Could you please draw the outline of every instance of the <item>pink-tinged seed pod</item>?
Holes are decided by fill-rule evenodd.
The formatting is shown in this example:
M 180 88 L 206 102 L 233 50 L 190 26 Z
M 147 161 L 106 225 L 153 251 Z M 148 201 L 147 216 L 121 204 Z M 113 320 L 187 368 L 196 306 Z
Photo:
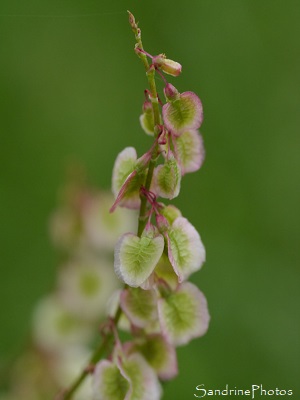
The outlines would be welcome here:
M 185 217 L 177 217 L 166 234 L 168 245 L 168 257 L 178 278 L 178 281 L 181 282 L 189 278 L 190 275 L 200 269 L 205 261 L 205 250 L 199 234 L 195 228 Z
M 153 188 L 156 195 L 164 198 L 171 199 L 177 197 L 180 191 L 181 177 L 181 170 L 179 165 L 174 156 L 170 151 L 169 157 L 166 159 L 164 164 L 161 164 L 155 168 L 153 178 Z
M 139 190 L 144 181 L 146 172 L 146 166 L 152 155 L 148 152 L 138 159 L 137 158 L 136 150 L 132 147 L 127 147 L 118 155 L 113 168 L 112 189 L 116 199 L 110 210 L 110 213 L 114 211 L 118 205 L 124 207 L 132 209 L 139 208 L 140 202 Z
M 102 360 L 97 364 L 93 374 L 92 383 L 93 392 L 95 400 L 131 400 L 135 399 L 142 400 L 157 400 L 161 399 L 162 390 L 156 373 L 146 361 L 142 355 L 138 353 L 134 353 L 126 357 L 122 354 L 115 356 L 113 361 L 106 360 Z
M 181 64 L 170 59 L 169 58 L 168 60 L 164 54 L 160 54 L 156 56 L 154 56 L 152 60 L 155 67 L 160 69 L 164 72 L 175 77 L 181 74 L 182 68 Z
M 189 91 L 182 93 L 177 96 L 175 90 L 169 84 L 165 91 L 168 95 L 168 103 L 163 106 L 162 110 L 163 118 L 166 128 L 174 134 L 179 136 L 185 131 L 191 129 L 197 129 L 201 126 L 203 119 L 203 109 L 201 101 L 198 96 L 194 93 Z
M 206 299 L 202 292 L 193 284 L 189 282 L 185 282 L 177 286 L 176 290 L 167 296 L 158 300 L 158 313 L 163 335 L 168 341 L 170 343 L 176 346 L 180 346 L 188 343 L 193 339 L 204 335 L 208 329 L 210 318 Z
M 158 262 L 164 250 L 164 239 L 162 235 L 156 233 L 152 227 L 146 228 L 141 237 L 139 237 L 132 233 L 127 233 L 121 236 L 115 247 L 114 268 L 117 275 L 123 282 L 132 287 L 136 287 L 140 286 L 149 278 Z
M 178 369 L 176 351 L 175 346 L 168 342 L 168 341 L 164 336 L 159 333 L 153 333 L 155 334 L 150 334 L 145 337 L 139 337 L 130 342 L 126 342 L 123 346 L 123 349 L 128 356 L 135 353 L 140 353 L 145 358 L 148 363 L 155 371 L 160 379 L 164 381 L 167 381 L 174 378 L 178 373 Z
M 169 59 L 165 59 L 165 61 L 161 68 L 163 72 L 176 77 L 177 76 L 179 76 L 182 70 L 182 66 L 179 63 Z
M 183 132 L 181 135 L 174 138 L 175 156 L 180 166 L 182 176 L 187 173 L 194 172 L 198 170 L 202 165 L 204 161 L 205 155 L 205 151 L 202 137 L 196 129 L 191 129 Z
M 123 290 L 120 297 L 120 305 L 123 311 L 130 321 L 135 327 L 144 328 L 152 322 L 157 320 L 157 295 L 155 290 L 144 290 L 138 287 L 136 288 L 129 288 Z

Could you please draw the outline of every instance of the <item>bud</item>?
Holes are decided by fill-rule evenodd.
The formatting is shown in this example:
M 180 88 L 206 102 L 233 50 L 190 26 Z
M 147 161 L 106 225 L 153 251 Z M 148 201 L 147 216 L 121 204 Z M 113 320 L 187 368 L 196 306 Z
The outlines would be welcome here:
M 167 100 L 171 102 L 171 101 L 175 101 L 175 100 L 179 99 L 180 95 L 178 91 L 172 84 L 168 83 L 167 84 L 164 89 L 164 93 Z
M 144 102 L 142 110 L 143 110 L 143 113 L 146 113 L 151 111 L 152 113 L 152 105 L 151 101 L 148 100 Z
M 160 232 L 163 233 L 167 231 L 169 227 L 169 223 L 167 219 L 163 216 L 163 215 L 160 214 L 156 215 L 156 220 L 157 226 Z
M 137 30 L 137 26 L 134 15 L 129 11 L 127 10 L 129 17 L 129 23 L 133 31 L 136 31 Z
M 152 60 L 155 67 L 160 69 L 164 72 L 168 74 L 173 76 L 177 76 L 181 74 L 182 68 L 181 64 L 172 60 L 165 58 L 167 57 L 163 54 L 158 54 L 160 55 L 154 56 Z

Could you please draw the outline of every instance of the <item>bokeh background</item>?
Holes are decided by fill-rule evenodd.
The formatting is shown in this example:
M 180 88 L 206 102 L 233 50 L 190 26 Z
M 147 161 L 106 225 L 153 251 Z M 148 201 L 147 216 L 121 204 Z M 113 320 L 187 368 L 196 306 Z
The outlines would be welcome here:
M 296 0 L 189 0 L 185 1 L 65 0 L 0 0 L 0 80 L 1 88 L 0 127 L 0 264 L 0 349 L 2 366 L 20 352 L 30 327 L 31 310 L 38 299 L 50 290 L 54 279 L 56 258 L 48 239 L 47 224 L 49 215 L 56 205 L 57 190 L 64 180 L 65 169 L 70 160 L 77 160 L 85 165 L 91 182 L 98 187 L 109 188 L 113 163 L 118 152 L 128 145 L 136 146 L 140 155 L 150 146 L 150 140 L 140 129 L 138 119 L 147 82 L 142 65 L 133 52 L 134 39 L 127 21 L 126 9 L 130 9 L 141 23 L 145 49 L 154 55 L 162 52 L 183 64 L 182 76 L 171 81 L 180 91 L 193 90 L 200 96 L 204 104 L 205 120 L 202 128 L 207 156 L 203 168 L 198 172 L 184 177 L 181 194 L 176 203 L 200 232 L 207 249 L 207 264 L 192 278 L 207 297 L 212 318 L 208 335 L 179 350 L 180 376 L 165 387 L 165 400 L 194 398 L 195 386 L 202 383 L 208 388 L 221 389 L 228 383 L 232 387 L 248 389 L 252 384 L 262 384 L 266 388 L 293 389 L 296 399 L 300 394 L 299 369 L 299 289 L 300 161 L 299 157 L 300 95 L 300 2 Z

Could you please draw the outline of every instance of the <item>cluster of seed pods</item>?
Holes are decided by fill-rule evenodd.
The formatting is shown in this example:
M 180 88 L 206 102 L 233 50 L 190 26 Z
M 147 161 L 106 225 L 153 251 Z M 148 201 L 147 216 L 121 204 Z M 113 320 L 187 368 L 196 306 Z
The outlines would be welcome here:
M 141 32 L 136 23 L 133 15 L 129 12 L 129 21 L 137 39 L 135 50 L 138 56 L 151 58 L 147 74 L 158 73 L 164 80 L 164 102 L 150 90 L 145 90 L 145 97 L 140 118 L 141 127 L 147 135 L 153 136 L 153 142 L 149 150 L 139 158 L 134 147 L 127 147 L 117 155 L 113 170 L 112 185 L 115 201 L 111 208 L 111 213 L 118 207 L 140 210 L 140 232 L 127 232 L 121 235 L 115 247 L 114 256 L 114 268 L 117 275 L 124 285 L 117 300 L 117 309 L 127 321 L 131 335 L 131 340 L 122 343 L 118 334 L 118 320 L 114 327 L 115 345 L 108 359 L 99 362 L 94 370 L 93 385 L 95 398 L 101 400 L 157 400 L 161 398 L 162 392 L 160 381 L 169 380 L 178 374 L 176 347 L 187 344 L 192 339 L 203 335 L 207 331 L 210 318 L 205 297 L 199 289 L 188 280 L 191 275 L 200 269 L 205 260 L 205 250 L 199 234 L 195 228 L 174 205 L 164 203 L 162 199 L 171 200 L 179 195 L 182 177 L 186 174 L 197 171 L 202 165 L 204 158 L 203 140 L 199 132 L 203 119 L 203 110 L 201 101 L 195 93 L 188 91 L 181 93 L 171 84 L 167 82 L 164 74 L 179 76 L 183 68 L 179 63 L 169 59 L 163 54 L 152 56 L 144 50 L 141 44 Z M 154 108 L 158 103 L 161 109 L 158 115 Z M 145 212 L 141 215 L 143 203 Z

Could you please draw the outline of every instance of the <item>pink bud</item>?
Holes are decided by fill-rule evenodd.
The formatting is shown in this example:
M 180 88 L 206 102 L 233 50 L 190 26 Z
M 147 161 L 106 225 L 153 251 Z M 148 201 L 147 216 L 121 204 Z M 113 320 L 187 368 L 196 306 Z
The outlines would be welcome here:
M 127 11 L 129 16 L 129 23 L 134 31 L 135 30 L 137 29 L 137 26 L 134 15 L 129 11 Z
M 152 112 L 152 104 L 151 102 L 147 100 L 147 102 L 146 100 L 143 104 L 143 108 L 142 109 L 144 113 L 148 111 L 149 113 L 149 111 Z
M 173 101 L 177 100 L 180 96 L 179 92 L 178 91 L 172 84 L 168 83 L 167 83 L 164 89 L 164 93 L 168 101 Z
M 156 220 L 157 226 L 159 230 L 161 233 L 166 232 L 169 228 L 169 223 L 167 219 L 163 216 L 163 215 L 160 214 L 156 215 Z

